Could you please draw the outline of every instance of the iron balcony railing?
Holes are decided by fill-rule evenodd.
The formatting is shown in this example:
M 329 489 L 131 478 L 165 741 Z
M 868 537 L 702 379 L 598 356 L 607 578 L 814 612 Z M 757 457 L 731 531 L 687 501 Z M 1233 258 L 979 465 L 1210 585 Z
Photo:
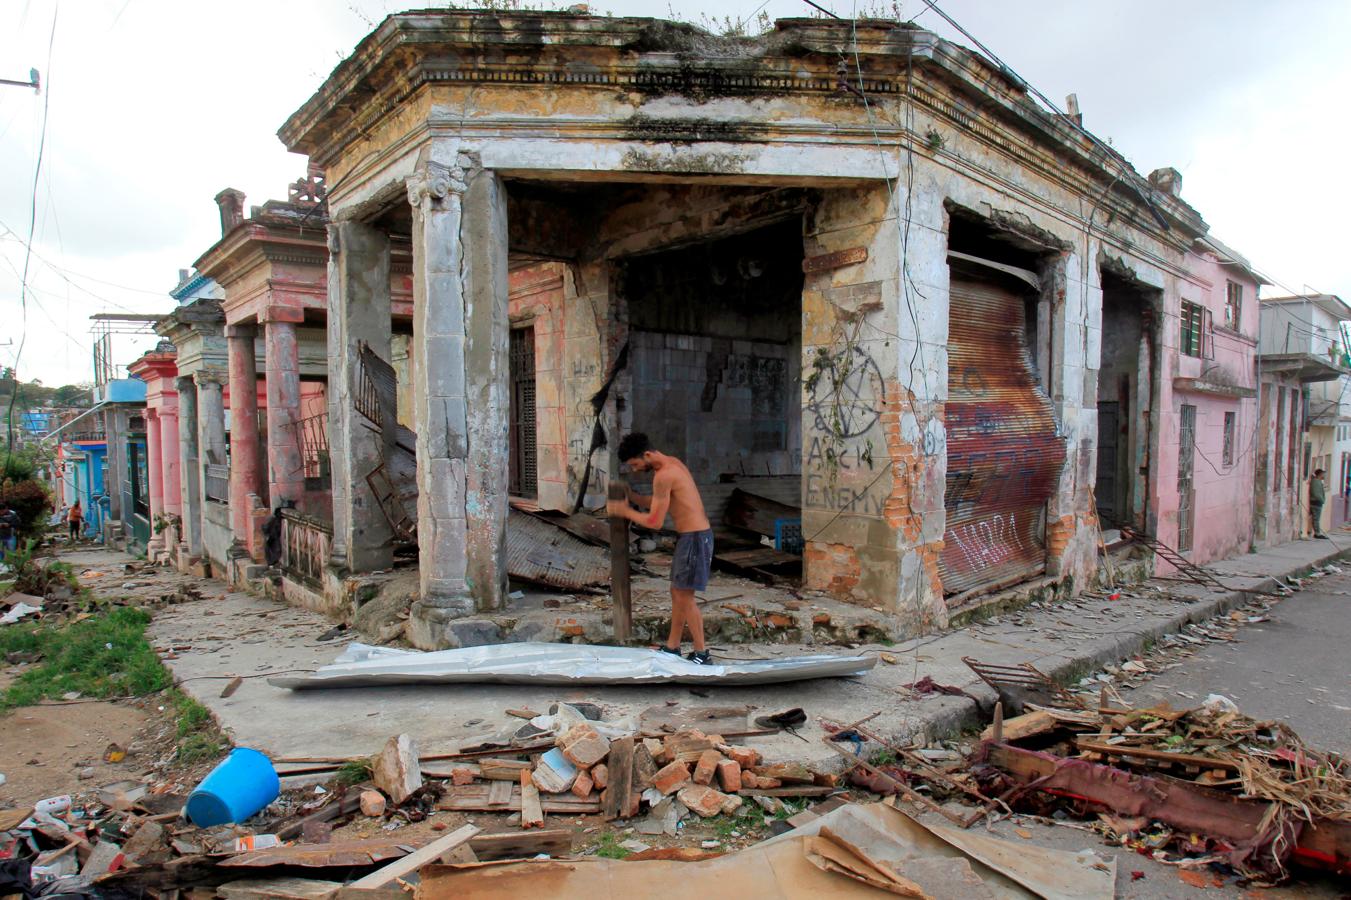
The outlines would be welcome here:
M 229 466 L 221 464 L 206 464 L 205 469 L 205 482 L 204 489 L 207 499 L 229 504 Z
M 333 531 L 332 524 L 305 515 L 291 509 L 281 509 L 281 564 L 284 571 L 300 579 L 317 584 L 321 582 L 323 570 L 329 557 Z

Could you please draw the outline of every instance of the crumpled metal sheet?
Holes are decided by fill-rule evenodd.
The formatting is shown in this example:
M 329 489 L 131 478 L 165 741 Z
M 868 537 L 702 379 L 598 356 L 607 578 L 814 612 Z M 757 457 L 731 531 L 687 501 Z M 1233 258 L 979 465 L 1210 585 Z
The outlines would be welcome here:
M 672 683 L 765 684 L 826 677 L 860 676 L 873 668 L 877 657 L 824 654 L 762 660 L 750 660 L 700 665 L 661 651 L 639 648 L 533 642 L 523 642 L 428 652 L 413 651 L 351 643 L 334 662 L 306 676 L 284 676 L 268 680 L 271 685 L 299 690 L 333 687 L 361 687 L 402 684 L 503 683 L 558 685 Z

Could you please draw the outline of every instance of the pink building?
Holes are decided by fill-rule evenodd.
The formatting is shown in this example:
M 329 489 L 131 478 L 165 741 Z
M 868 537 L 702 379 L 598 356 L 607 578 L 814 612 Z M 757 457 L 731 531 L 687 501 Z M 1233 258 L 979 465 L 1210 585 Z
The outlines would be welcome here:
M 178 540 L 182 510 L 178 412 L 178 395 L 175 385 L 177 374 L 176 351 L 167 341 L 162 343 L 128 366 L 128 372 L 146 383 L 145 426 L 151 532 L 147 553 L 150 559 L 175 547 Z
M 1255 464 L 1258 421 L 1256 354 L 1260 321 L 1257 287 L 1266 283 L 1241 256 L 1211 237 L 1199 238 L 1187 256 L 1188 278 L 1179 284 L 1175 308 L 1169 310 L 1163 343 L 1167 376 L 1161 382 L 1160 457 L 1157 463 L 1158 518 L 1155 532 L 1161 540 L 1183 552 L 1192 562 L 1203 563 L 1248 551 L 1252 538 Z

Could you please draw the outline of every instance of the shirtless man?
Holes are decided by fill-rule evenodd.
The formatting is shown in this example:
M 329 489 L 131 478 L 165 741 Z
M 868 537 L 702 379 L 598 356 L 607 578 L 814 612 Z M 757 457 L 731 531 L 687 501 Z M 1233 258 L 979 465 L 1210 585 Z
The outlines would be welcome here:
M 669 511 L 674 521 L 678 535 L 671 571 L 672 621 L 670 634 L 662 650 L 678 657 L 685 627 L 690 628 L 694 649 L 687 658 L 697 664 L 709 664 L 711 655 L 706 651 L 702 617 L 694 593 L 707 587 L 713 553 L 713 535 L 697 488 L 688 469 L 679 459 L 654 450 L 646 434 L 634 433 L 624 437 L 618 448 L 619 460 L 635 472 L 653 471 L 653 492 L 650 497 L 629 492 L 627 501 L 608 501 L 608 515 L 625 518 L 642 527 L 655 530 L 661 528 Z

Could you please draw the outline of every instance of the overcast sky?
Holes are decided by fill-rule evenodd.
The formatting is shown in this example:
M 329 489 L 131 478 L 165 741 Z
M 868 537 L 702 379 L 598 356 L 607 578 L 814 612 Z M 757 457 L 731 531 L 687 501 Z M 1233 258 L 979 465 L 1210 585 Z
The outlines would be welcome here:
M 226 185 L 246 191 L 249 205 L 286 196 L 286 186 L 305 170 L 305 159 L 286 154 L 274 132 L 364 35 L 399 4 L 376 0 L 246 0 L 207 4 L 166 0 L 65 0 L 10 0 L 0 5 L 0 78 L 25 78 L 31 66 L 42 70 L 45 93 L 0 85 L 0 358 L 11 364 L 23 333 L 19 287 L 44 107 L 48 117 L 37 203 L 27 330 L 18 376 L 54 385 L 92 379 L 88 316 L 101 311 L 167 312 L 178 269 L 189 266 L 220 234 L 213 196 Z M 1338 0 L 1292 2 L 1177 0 L 943 0 L 943 8 L 1024 77 L 1056 101 L 1077 92 L 1086 126 L 1126 155 L 1141 173 L 1169 164 L 1184 173 L 1183 197 L 1201 212 L 1214 234 L 1293 290 L 1315 289 L 1351 298 L 1351 263 L 1345 218 L 1351 196 L 1345 162 L 1351 141 L 1346 99 L 1351 90 L 1351 4 Z M 623 15 L 679 16 L 696 22 L 705 12 L 750 17 L 759 1 L 601 0 L 592 9 Z M 900 4 L 901 16 L 961 41 L 921 0 Z M 805 16 L 809 8 L 792 0 L 769 0 L 762 8 L 774 17 Z M 120 343 L 117 361 L 130 362 L 148 345 L 145 339 Z M 827 5 L 846 17 L 855 7 L 836 0 Z

